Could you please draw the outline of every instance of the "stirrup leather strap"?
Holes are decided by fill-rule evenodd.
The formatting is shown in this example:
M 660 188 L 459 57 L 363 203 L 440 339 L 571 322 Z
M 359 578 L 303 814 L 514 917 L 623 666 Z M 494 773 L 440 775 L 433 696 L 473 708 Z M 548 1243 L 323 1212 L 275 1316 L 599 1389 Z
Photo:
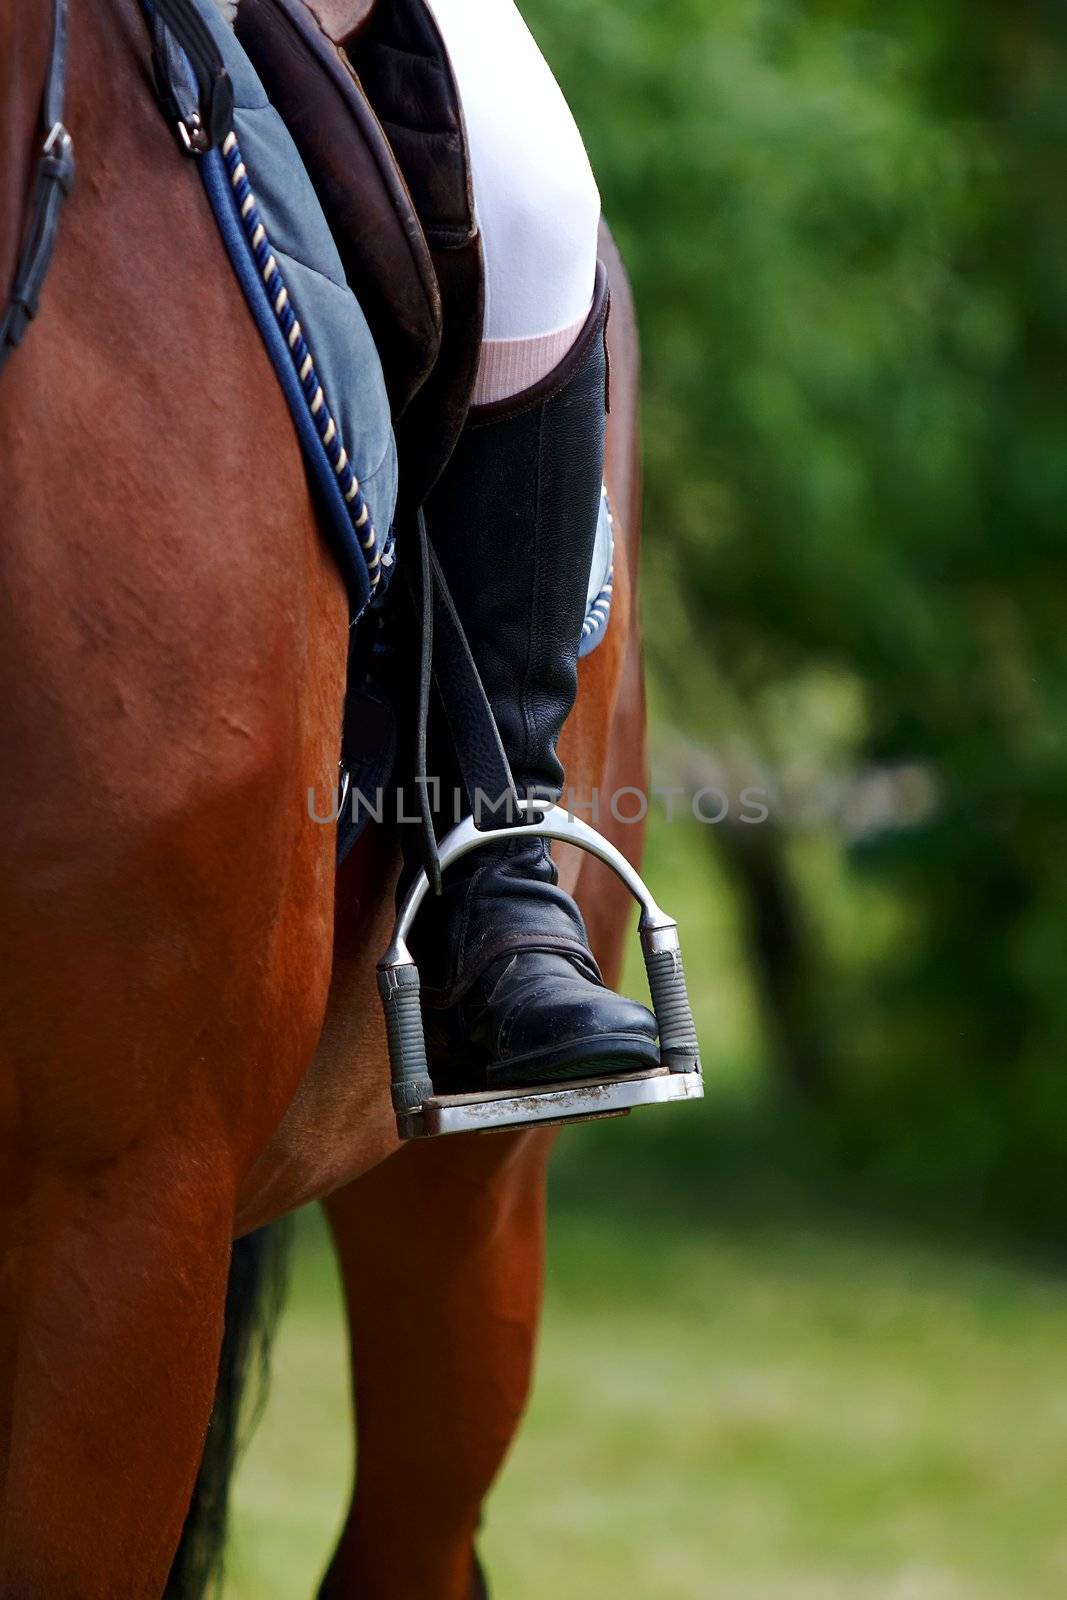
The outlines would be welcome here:
M 420 663 L 415 776 L 428 877 L 435 893 L 441 893 L 440 865 L 430 799 L 429 776 L 426 772 L 431 685 L 435 682 L 448 725 L 463 782 L 472 806 L 478 793 L 504 808 L 504 814 L 512 820 L 520 816 L 519 795 L 490 703 L 446 581 L 428 535 L 422 508 L 414 514 L 419 546 L 419 590 L 413 595 L 420 624 Z

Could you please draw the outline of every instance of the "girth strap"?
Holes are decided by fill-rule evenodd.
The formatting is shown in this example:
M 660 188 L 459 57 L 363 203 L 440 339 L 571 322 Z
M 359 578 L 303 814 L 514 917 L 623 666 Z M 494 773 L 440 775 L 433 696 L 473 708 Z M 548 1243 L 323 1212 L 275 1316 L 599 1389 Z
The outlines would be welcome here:
M 26 328 L 36 314 L 41 290 L 54 252 L 61 208 L 74 183 L 75 166 L 72 139 L 63 122 L 67 59 L 67 0 L 53 0 L 51 49 L 42 100 L 42 120 L 46 135 L 38 160 L 26 230 L 9 298 L 0 323 L 0 372 L 4 368 L 13 348 L 20 343 Z

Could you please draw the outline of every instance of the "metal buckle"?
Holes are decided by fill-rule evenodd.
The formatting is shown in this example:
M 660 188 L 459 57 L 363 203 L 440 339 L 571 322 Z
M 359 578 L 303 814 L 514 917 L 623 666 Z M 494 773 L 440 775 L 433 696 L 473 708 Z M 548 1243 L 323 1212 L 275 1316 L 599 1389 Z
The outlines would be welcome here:
M 176 130 L 183 152 L 193 157 L 202 154 L 209 149 L 210 143 L 198 112 L 192 112 L 187 116 L 177 118 Z
M 69 149 L 72 142 L 70 133 L 62 121 L 58 120 L 51 126 L 43 147 L 42 154 L 46 156 L 51 155 L 56 145 L 62 142 L 64 155 Z
M 73 185 L 75 170 L 72 138 L 63 121 L 57 120 L 50 129 L 42 148 L 40 161 L 42 175 L 58 183 L 65 194 L 69 194 Z

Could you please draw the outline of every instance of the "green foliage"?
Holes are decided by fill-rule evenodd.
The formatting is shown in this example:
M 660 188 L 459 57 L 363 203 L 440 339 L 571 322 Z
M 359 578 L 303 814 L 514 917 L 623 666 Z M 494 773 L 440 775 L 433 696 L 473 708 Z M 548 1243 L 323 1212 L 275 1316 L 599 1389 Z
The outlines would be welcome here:
M 774 775 L 798 760 L 822 775 L 916 766 L 935 789 L 937 802 L 910 825 L 787 839 L 786 858 L 821 946 L 818 1005 L 831 1019 L 839 1116 L 864 1129 L 872 1160 L 895 1160 L 910 1184 L 938 1169 L 1055 1226 L 1065 1217 L 1059 1177 L 1067 1142 L 1062 1063 L 1067 1053 L 1067 646 L 1063 508 L 1067 503 L 1067 213 L 1061 163 L 1067 136 L 1067 24 L 1059 7 L 872 5 L 871 0 L 536 0 L 526 11 L 576 110 L 636 289 L 646 359 L 646 612 L 658 706 L 709 745 L 738 741 Z M 895 903 L 897 938 L 865 940 L 860 917 L 874 885 Z M 808 865 L 828 848 L 845 860 L 844 884 Z M 835 948 L 835 924 L 843 915 L 854 929 L 846 948 Z

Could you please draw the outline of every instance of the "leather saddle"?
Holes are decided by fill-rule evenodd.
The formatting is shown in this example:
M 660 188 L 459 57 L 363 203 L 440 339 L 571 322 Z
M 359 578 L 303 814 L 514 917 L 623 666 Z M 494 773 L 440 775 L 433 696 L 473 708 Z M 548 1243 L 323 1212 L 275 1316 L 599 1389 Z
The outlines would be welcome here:
M 237 35 L 298 148 L 334 237 L 350 284 L 360 302 L 381 356 L 401 461 L 402 500 L 411 508 L 421 503 L 451 454 L 471 401 L 482 319 L 483 275 L 462 111 L 451 64 L 433 16 L 422 0 L 239 0 Z

